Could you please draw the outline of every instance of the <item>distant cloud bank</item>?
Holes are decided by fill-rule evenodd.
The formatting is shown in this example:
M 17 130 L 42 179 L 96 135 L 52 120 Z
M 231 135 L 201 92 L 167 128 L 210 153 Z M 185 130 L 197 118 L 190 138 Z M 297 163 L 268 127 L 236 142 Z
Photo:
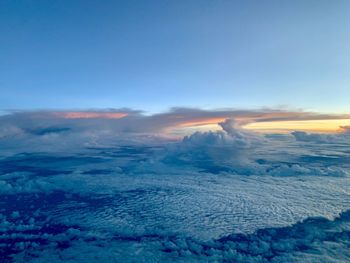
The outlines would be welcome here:
M 288 111 L 276 109 L 243 110 L 235 109 L 228 109 L 206 110 L 191 108 L 172 108 L 167 112 L 150 115 L 146 115 L 142 111 L 122 108 L 124 109 L 64 111 L 13 111 L 6 115 L 0 116 L 0 137 L 10 133 L 36 129 L 45 129 L 53 127 L 63 127 L 81 129 L 87 128 L 100 129 L 110 129 L 116 132 L 129 133 L 163 133 L 168 134 L 177 129 L 185 129 L 189 127 L 197 127 L 208 126 L 208 129 L 219 123 L 229 119 L 234 119 L 237 125 L 243 126 L 248 124 L 267 123 L 274 123 L 274 127 L 271 127 L 271 131 L 280 124 L 280 130 L 284 129 L 282 122 L 293 122 L 297 121 L 302 122 L 313 121 L 326 122 L 337 120 L 343 123 L 343 129 L 347 129 L 350 121 L 350 114 L 337 115 L 331 114 L 323 114 L 301 111 Z M 254 127 L 250 129 L 257 130 L 264 128 Z M 308 128 L 313 131 L 314 127 L 311 126 Z

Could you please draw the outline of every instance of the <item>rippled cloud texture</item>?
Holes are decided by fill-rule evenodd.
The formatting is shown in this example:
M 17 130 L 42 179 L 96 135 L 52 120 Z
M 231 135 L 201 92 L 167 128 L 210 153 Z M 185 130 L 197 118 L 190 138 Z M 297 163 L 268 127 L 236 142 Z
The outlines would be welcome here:
M 350 260 L 349 250 L 350 234 L 349 220 L 350 198 L 350 138 L 348 126 L 339 127 L 339 132 L 325 134 L 301 131 L 278 134 L 261 133 L 243 128 L 249 123 L 266 122 L 350 119 L 348 115 L 332 115 L 268 109 L 254 110 L 208 110 L 175 108 L 165 113 L 147 115 L 137 110 L 119 109 L 100 111 L 56 111 L 14 112 L 0 117 L 0 215 L 0 244 L 1 260 L 5 262 L 114 262 L 201 261 L 258 262 L 345 262 Z

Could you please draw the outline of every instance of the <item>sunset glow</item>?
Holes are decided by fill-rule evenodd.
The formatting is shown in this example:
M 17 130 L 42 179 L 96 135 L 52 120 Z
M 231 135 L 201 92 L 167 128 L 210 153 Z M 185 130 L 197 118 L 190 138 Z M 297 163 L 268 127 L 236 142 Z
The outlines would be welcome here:
M 235 262 L 239 263 L 350 262 L 350 73 L 350 0 L 326 0 L 168 1 L 4 0 L 0 2 L 0 64 L 0 263 L 171 262 Z
M 341 130 L 340 126 L 346 126 L 350 124 L 350 119 L 336 119 L 332 120 L 315 120 L 293 121 L 286 121 L 264 122 L 257 122 L 248 124 L 244 126 L 244 128 L 260 132 L 276 132 L 283 133 L 293 131 L 295 130 L 306 131 L 324 133 L 340 132 Z
M 210 126 L 215 125 L 220 122 L 224 121 L 227 118 L 223 117 L 219 117 L 221 118 L 207 118 L 195 119 L 188 121 L 180 123 L 176 126 L 181 127 L 194 127 Z

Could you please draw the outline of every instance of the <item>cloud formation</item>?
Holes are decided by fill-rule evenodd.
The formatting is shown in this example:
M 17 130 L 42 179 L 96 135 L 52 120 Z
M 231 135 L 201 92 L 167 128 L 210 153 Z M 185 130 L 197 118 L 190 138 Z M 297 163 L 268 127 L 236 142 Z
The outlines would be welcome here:
M 335 134 L 323 134 L 309 133 L 302 131 L 295 131 L 291 133 L 295 138 L 298 141 L 303 142 L 324 143 L 340 143 L 349 142 L 350 140 L 350 127 L 348 126 L 340 126 L 340 132 Z
M 190 165 L 197 169 L 218 173 L 227 172 L 239 174 L 256 175 L 292 176 L 297 175 L 320 175 L 343 176 L 348 173 L 340 167 L 334 165 L 324 166 L 314 163 L 299 163 L 295 156 L 291 156 L 283 162 L 276 162 L 265 158 L 264 151 L 269 150 L 274 151 L 283 144 L 292 145 L 293 137 L 300 142 L 327 142 L 336 143 L 348 141 L 349 127 L 342 127 L 343 132 L 335 134 L 310 134 L 300 131 L 293 132 L 291 138 L 286 137 L 288 142 L 282 142 L 278 139 L 253 132 L 241 127 L 251 121 L 298 119 L 336 118 L 332 115 L 320 115 L 309 113 L 272 110 L 250 111 L 228 110 L 206 110 L 179 108 L 175 108 L 166 113 L 150 115 L 145 115 L 138 111 L 127 109 L 121 109 L 101 111 L 87 111 L 61 112 L 53 111 L 31 112 L 18 112 L 0 117 L 0 143 L 3 155 L 9 155 L 28 151 L 37 152 L 84 152 L 93 147 L 106 147 L 122 145 L 164 145 L 166 150 L 154 157 L 156 164 L 177 165 Z M 209 123 L 214 120 L 223 120 L 216 124 L 219 130 L 202 132 L 198 131 L 183 137 L 174 135 L 172 131 L 190 123 L 195 126 Z M 159 169 L 154 165 L 149 165 L 149 170 Z M 336 116 L 341 119 L 346 116 Z M 226 118 L 228 115 L 235 118 Z
M 101 113 L 58 114 L 54 112 L 19 112 L 1 117 L 0 192 L 0 260 L 34 262 L 38 260 L 54 262 L 71 261 L 141 261 L 182 261 L 291 262 L 300 260 L 313 262 L 324 258 L 331 259 L 335 250 L 339 260 L 348 260 L 348 212 L 340 213 L 349 209 L 350 159 L 349 152 L 349 127 L 343 127 L 343 132 L 335 134 L 313 134 L 297 131 L 291 134 L 260 134 L 243 128 L 247 122 L 282 117 L 291 118 L 290 113 L 245 111 L 208 111 L 189 109 L 174 109 L 167 113 L 147 115 L 137 111 L 122 109 Z M 219 130 L 199 131 L 175 139 L 171 137 L 173 129 L 208 124 L 215 120 Z
M 235 119 L 236 123 L 241 126 L 248 123 L 261 122 L 293 121 L 346 119 L 350 119 L 350 115 L 343 115 L 321 114 L 299 111 L 287 111 L 272 109 L 250 110 L 219 110 L 205 110 L 189 108 L 174 108 L 167 112 L 150 115 L 145 115 L 140 111 L 128 109 L 114 109 L 102 111 L 40 111 L 22 112 L 16 111 L 0 117 L 1 123 L 0 127 L 1 135 L 5 136 L 7 130 L 13 127 L 24 130 L 38 128 L 47 128 L 52 126 L 67 127 L 74 129 L 85 129 L 89 128 L 100 129 L 112 129 L 116 132 L 131 133 L 160 133 L 169 132 L 173 129 L 181 127 L 199 126 L 209 124 L 216 124 L 227 119 Z

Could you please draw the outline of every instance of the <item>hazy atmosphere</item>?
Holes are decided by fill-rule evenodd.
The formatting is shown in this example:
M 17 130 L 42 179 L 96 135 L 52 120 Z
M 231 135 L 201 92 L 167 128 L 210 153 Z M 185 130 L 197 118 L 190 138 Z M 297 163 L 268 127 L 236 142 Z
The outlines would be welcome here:
M 231 1 L 82 1 L 2 0 L 0 4 L 0 262 L 309 262 L 350 262 L 350 74 L 350 2 L 341 0 Z

